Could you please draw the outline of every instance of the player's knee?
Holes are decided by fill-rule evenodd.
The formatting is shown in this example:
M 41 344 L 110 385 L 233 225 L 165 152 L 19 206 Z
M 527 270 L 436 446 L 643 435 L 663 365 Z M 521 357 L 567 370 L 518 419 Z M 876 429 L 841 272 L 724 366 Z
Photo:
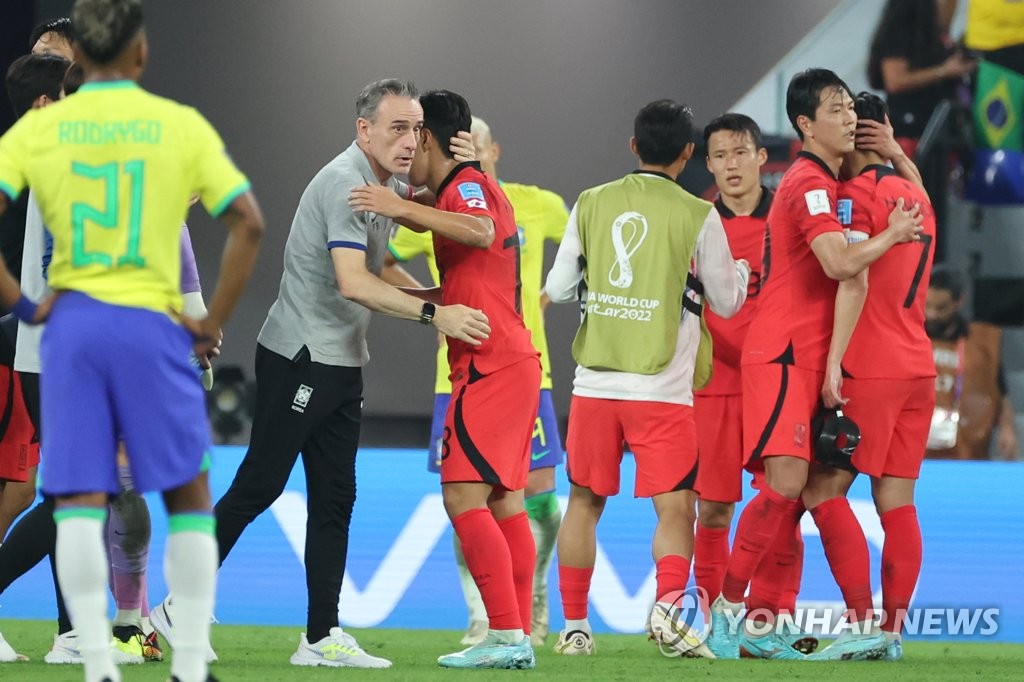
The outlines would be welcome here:
M 699 522 L 703 527 L 711 529 L 726 528 L 730 527 L 734 511 L 734 504 L 705 500 L 698 501 L 698 510 L 697 514 Z

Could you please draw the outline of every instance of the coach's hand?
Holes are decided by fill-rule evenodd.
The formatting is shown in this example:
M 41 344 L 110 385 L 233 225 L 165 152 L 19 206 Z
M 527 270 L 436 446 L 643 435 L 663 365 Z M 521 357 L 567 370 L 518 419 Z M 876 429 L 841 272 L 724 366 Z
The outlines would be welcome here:
M 455 136 L 450 138 L 450 144 L 449 149 L 452 153 L 455 160 L 460 163 L 476 160 L 476 152 L 471 133 L 464 131 L 459 131 Z
M 464 342 L 474 346 L 478 346 L 489 337 L 490 329 L 487 317 L 482 311 L 458 304 L 447 306 L 438 306 L 433 319 L 434 326 L 444 335 Z
M 920 204 L 915 204 L 907 210 L 901 197 L 899 198 L 895 207 L 888 217 L 888 230 L 892 233 L 895 243 L 901 243 L 919 241 L 919 236 L 923 229 L 921 225 L 923 218 L 920 211 Z
M 848 401 L 848 399 L 843 398 L 841 394 L 843 379 L 841 366 L 829 364 L 826 368 L 825 376 L 821 392 L 821 398 L 826 408 L 833 409 L 845 405 Z

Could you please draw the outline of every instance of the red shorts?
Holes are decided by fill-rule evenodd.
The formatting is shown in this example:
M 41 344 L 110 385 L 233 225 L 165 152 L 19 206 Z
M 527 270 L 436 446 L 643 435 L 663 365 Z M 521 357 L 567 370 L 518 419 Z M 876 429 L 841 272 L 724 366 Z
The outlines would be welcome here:
M 699 465 L 695 489 L 699 492 L 700 499 L 726 503 L 736 502 L 742 500 L 742 480 L 743 458 L 742 435 L 743 423 L 741 394 L 703 396 L 695 394 L 694 407 Z
M 0 366 L 0 480 L 19 482 L 27 482 L 30 468 L 39 465 L 39 443 L 36 431 L 24 402 L 20 378 L 9 366 Z
M 824 373 L 789 365 L 770 363 L 758 365 L 745 365 L 742 370 L 743 382 L 743 431 L 744 465 L 751 472 L 763 469 L 763 457 L 786 455 L 800 458 L 809 462 L 813 461 L 814 439 L 811 424 L 820 404 L 820 392 L 824 377 Z
M 843 408 L 844 413 L 857 424 L 861 432 L 861 439 L 855 449 L 852 462 L 859 472 L 877 478 L 884 475 L 917 480 L 924 457 L 935 403 L 935 377 L 911 379 L 845 379 L 842 388 L 842 393 L 849 401 Z
M 697 468 L 696 435 L 692 407 L 662 402 L 617 400 L 584 397 L 573 395 L 570 409 L 567 440 L 567 474 L 574 485 L 587 488 L 597 495 L 606 497 L 618 494 L 620 486 L 620 466 L 624 451 L 624 442 L 628 442 L 636 462 L 634 497 L 650 497 L 668 492 L 694 488 Z
M 465 380 L 453 384 L 452 397 L 445 418 L 441 449 L 441 483 L 482 482 L 509 490 L 520 490 L 526 487 L 529 470 L 532 440 L 540 393 L 541 367 L 538 358 L 530 357 L 487 375 L 476 374 L 471 367 Z

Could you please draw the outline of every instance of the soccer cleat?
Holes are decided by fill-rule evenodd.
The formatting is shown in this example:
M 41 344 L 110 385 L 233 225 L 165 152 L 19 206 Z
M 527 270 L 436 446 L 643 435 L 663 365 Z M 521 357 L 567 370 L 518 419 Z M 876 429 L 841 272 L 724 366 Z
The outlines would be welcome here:
M 563 630 L 559 634 L 558 640 L 554 646 L 554 651 L 559 654 L 572 656 L 587 655 L 592 655 L 595 653 L 596 645 L 591 634 L 582 630 L 576 630 L 568 631 Z
M 903 657 L 903 653 L 901 640 L 896 638 L 892 639 L 887 639 L 886 653 L 882 660 L 893 662 L 900 661 Z
M 791 615 L 784 613 L 778 616 L 776 631 L 782 639 L 788 643 L 792 648 L 803 654 L 810 654 L 817 650 L 819 643 L 818 638 L 811 634 L 802 631 L 797 624 Z
M 806 656 L 794 648 L 786 637 L 776 632 L 771 632 L 762 636 L 752 636 L 744 631 L 739 638 L 739 653 L 742 658 L 752 658 L 782 660 L 804 660 Z
M 28 657 L 17 653 L 5 639 L 1 633 L 0 636 L 0 663 L 28 661 Z
M 482 642 L 487 636 L 489 625 L 488 621 L 476 620 L 471 620 L 467 629 L 459 643 L 466 646 L 471 646 Z
M 163 660 L 163 655 L 157 632 L 154 630 L 145 637 L 143 645 L 143 655 L 146 661 L 153 662 L 159 662 Z
M 161 603 L 151 610 L 150 615 L 150 623 L 171 648 L 175 647 L 174 639 L 172 614 L 173 616 L 173 607 L 168 596 Z M 207 646 L 206 659 L 207 664 L 215 663 L 219 657 L 208 642 Z
M 449 668 L 474 669 L 533 669 L 536 665 L 534 653 L 529 638 L 525 636 L 517 643 L 511 644 L 500 641 L 490 632 L 484 641 L 459 652 L 438 657 L 438 666 Z
M 359 645 L 353 636 L 345 632 L 339 627 L 330 628 L 329 635 L 311 645 L 307 640 L 306 633 L 302 633 L 298 650 L 290 657 L 290 664 L 300 666 L 314 666 L 368 668 L 390 668 L 393 664 L 389 660 L 367 654 Z
M 742 605 L 732 605 L 720 596 L 710 606 L 711 622 L 711 631 L 705 643 L 715 657 L 723 659 L 739 659 L 739 630 L 742 625 L 741 611 Z
M 113 626 L 112 646 L 120 653 L 124 660 L 119 662 L 116 657 L 114 662 L 140 663 L 145 661 L 145 636 L 140 627 L 132 625 L 126 626 Z
M 715 654 L 704 643 L 700 634 L 680 619 L 678 609 L 673 608 L 673 604 L 664 602 L 657 602 L 653 607 L 648 619 L 648 638 L 654 640 L 660 645 L 668 648 L 683 656 L 703 658 L 716 658 Z
M 831 644 L 824 649 L 807 656 L 806 660 L 828 661 L 849 660 L 877 660 L 884 659 L 887 653 L 888 643 L 882 632 L 874 634 L 856 634 L 847 629 Z
M 82 658 L 80 653 L 77 648 L 77 637 L 75 631 L 72 630 L 65 633 L 54 635 L 54 640 L 51 649 L 44 657 L 44 661 L 48 664 L 82 664 Z
M 547 586 L 536 587 L 533 597 L 531 621 L 531 631 L 530 636 L 531 644 L 536 647 L 544 645 L 549 631 L 549 620 L 548 599 Z

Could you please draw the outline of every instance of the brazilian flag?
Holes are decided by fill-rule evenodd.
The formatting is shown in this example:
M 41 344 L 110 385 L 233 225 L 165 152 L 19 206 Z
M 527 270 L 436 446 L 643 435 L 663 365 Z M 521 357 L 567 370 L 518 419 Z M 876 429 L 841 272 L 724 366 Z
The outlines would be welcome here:
M 977 142 L 980 147 L 996 150 L 1024 151 L 1024 86 L 1024 75 L 990 62 L 981 61 L 976 76 L 976 87 L 974 105 L 974 117 Z

